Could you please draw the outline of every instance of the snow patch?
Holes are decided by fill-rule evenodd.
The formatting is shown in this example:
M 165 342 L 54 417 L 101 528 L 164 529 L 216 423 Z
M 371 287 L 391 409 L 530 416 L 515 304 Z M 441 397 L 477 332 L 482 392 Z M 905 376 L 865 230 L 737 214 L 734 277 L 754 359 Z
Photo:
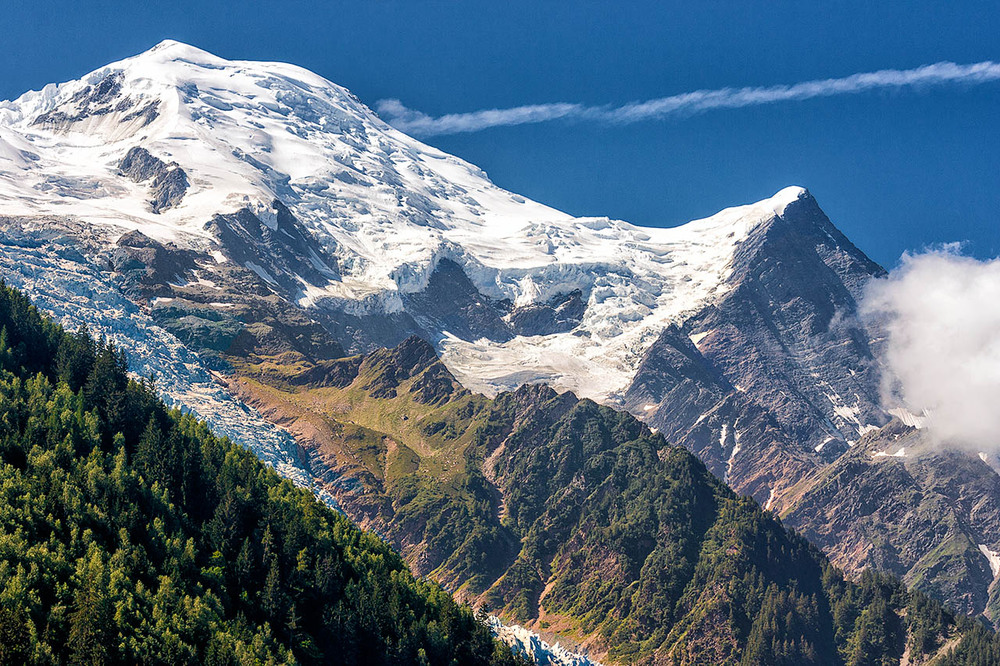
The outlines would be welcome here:
M 919 429 L 923 428 L 926 421 L 926 414 L 922 415 L 915 414 L 904 408 L 901 407 L 888 410 L 889 414 L 896 417 L 907 426 L 913 427 Z
M 252 261 L 247 261 L 244 266 L 256 274 L 256 275 L 269 284 L 276 286 L 277 282 L 264 268 Z
M 996 579 L 1000 573 L 1000 553 L 992 550 L 987 546 L 979 543 L 978 547 L 980 551 L 987 559 L 994 579 Z
M 737 455 L 741 451 L 740 440 L 740 435 L 737 429 L 737 424 L 734 423 L 733 428 L 734 446 L 727 462 L 726 470 L 724 474 L 724 482 L 728 484 L 731 475 L 731 471 Z
M 701 340 L 705 338 L 709 333 L 708 331 L 700 333 L 692 334 L 689 337 L 689 338 L 693 345 L 697 346 Z
M 772 487 L 769 492 L 769 496 L 764 506 L 764 510 L 770 510 L 772 506 L 775 496 L 775 492 L 776 492 L 774 487 Z
M 821 452 L 826 445 L 827 444 L 832 441 L 834 441 L 838 438 L 832 437 L 828 437 L 814 448 L 814 451 Z

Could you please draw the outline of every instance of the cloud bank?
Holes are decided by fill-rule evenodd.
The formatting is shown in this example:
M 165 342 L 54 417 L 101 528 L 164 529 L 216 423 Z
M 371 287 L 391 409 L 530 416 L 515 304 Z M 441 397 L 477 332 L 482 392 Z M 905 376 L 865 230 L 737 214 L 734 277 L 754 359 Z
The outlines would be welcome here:
M 914 414 L 927 410 L 926 426 L 930 435 L 941 444 L 994 451 L 1000 448 L 1000 259 L 981 261 L 959 255 L 957 245 L 918 255 L 904 255 L 902 265 L 886 279 L 871 284 L 862 305 L 863 314 L 883 325 L 888 337 L 884 360 L 890 375 L 888 399 L 900 401 Z
M 451 114 L 433 117 L 405 106 L 396 98 L 377 101 L 376 110 L 387 122 L 403 132 L 422 137 L 450 134 L 475 132 L 494 127 L 540 123 L 558 120 L 586 120 L 615 124 L 624 124 L 700 113 L 714 109 L 739 108 L 784 102 L 853 94 L 882 89 L 919 88 L 959 83 L 971 85 L 1000 80 L 1000 63 L 986 61 L 965 65 L 948 62 L 941 62 L 907 70 L 883 70 L 844 77 L 765 87 L 726 88 L 714 90 L 700 90 L 642 102 L 636 102 L 619 106 L 590 106 L 573 103 L 552 103 Z

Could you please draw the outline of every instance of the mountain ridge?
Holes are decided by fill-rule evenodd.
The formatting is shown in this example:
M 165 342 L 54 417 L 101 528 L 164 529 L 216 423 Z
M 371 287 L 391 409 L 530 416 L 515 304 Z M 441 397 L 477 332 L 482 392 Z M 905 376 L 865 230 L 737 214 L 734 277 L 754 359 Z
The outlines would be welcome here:
M 235 388 L 247 401 L 280 416 L 293 431 L 305 431 L 324 420 L 327 430 L 305 440 L 312 463 L 329 471 L 326 486 L 351 518 L 387 536 L 417 573 L 431 576 L 459 596 L 506 620 L 577 641 L 608 663 L 703 663 L 708 656 L 722 663 L 836 663 L 854 648 L 799 644 L 786 656 L 763 657 L 747 645 L 751 625 L 733 617 L 756 617 L 755 575 L 809 597 L 809 586 L 834 574 L 807 573 L 824 559 L 803 540 L 786 543 L 773 529 L 794 537 L 749 497 L 738 498 L 685 449 L 671 445 L 630 416 L 536 383 L 487 399 L 464 390 L 436 357 L 430 344 L 411 338 L 397 348 L 350 361 L 355 375 L 336 384 L 300 382 L 297 374 L 270 377 L 264 367 L 243 375 Z M 883 646 L 899 658 L 913 636 L 904 630 L 905 638 L 887 638 Z M 934 648 L 922 656 L 915 643 L 907 650 L 913 664 L 945 652 Z M 445 388 L 427 396 L 428 375 Z M 873 585 L 870 570 L 860 579 Z

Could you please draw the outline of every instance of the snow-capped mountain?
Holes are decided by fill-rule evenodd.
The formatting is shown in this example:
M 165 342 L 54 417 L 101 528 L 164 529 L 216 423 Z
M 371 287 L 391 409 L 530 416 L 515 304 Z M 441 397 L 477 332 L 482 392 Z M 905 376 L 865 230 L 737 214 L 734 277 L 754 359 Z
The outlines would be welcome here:
M 305 310 L 363 315 L 411 314 L 435 340 L 447 364 L 473 388 L 488 391 L 538 379 L 603 401 L 625 390 L 643 353 L 668 323 L 679 323 L 721 295 L 737 245 L 754 229 L 806 194 L 790 187 L 770 199 L 672 229 L 647 229 L 604 218 L 577 219 L 494 186 L 480 169 L 404 135 L 384 123 L 348 91 L 298 67 L 277 63 L 231 62 L 169 40 L 140 55 L 97 70 L 78 81 L 49 86 L 0 105 L 0 215 L 69 217 L 107 228 L 110 239 L 134 229 L 155 240 L 209 253 L 219 264 L 233 258 Z M 498 305 L 485 326 L 427 325 L 408 297 L 425 291 L 442 258 L 458 265 L 481 296 Z M 271 231 L 279 231 L 277 200 L 301 223 L 300 261 L 281 264 L 256 260 L 260 250 L 245 251 L 212 224 L 214 217 L 248 211 Z M 539 331 L 518 323 L 531 319 L 532 310 L 567 303 L 577 291 L 583 300 L 564 321 L 556 317 Z
M 607 218 L 577 218 L 496 187 L 480 169 L 392 129 L 347 90 L 297 66 L 227 60 L 170 40 L 145 53 L 101 68 L 82 78 L 0 102 L 0 247 L 4 277 L 72 326 L 87 322 L 142 359 L 141 372 L 156 372 L 167 399 L 198 412 L 303 484 L 318 483 L 331 501 L 362 486 L 349 463 L 318 456 L 311 423 L 295 443 L 264 419 L 284 425 L 293 419 L 255 395 L 260 411 L 250 409 L 213 380 L 235 387 L 234 377 L 294 377 L 311 386 L 335 385 L 329 360 L 396 345 L 413 333 L 429 341 L 461 384 L 487 395 L 537 381 L 630 411 L 672 441 L 691 449 L 734 488 L 810 527 L 822 516 L 824 503 L 805 490 L 864 436 L 894 424 L 880 397 L 879 335 L 857 319 L 857 304 L 868 280 L 885 273 L 836 229 L 807 190 L 792 186 L 767 199 L 673 228 L 643 228 Z M 925 559 L 941 542 L 928 536 L 894 572 L 923 580 Z M 848 566 L 884 565 L 885 552 L 853 550 Z M 967 535 L 971 544 L 1000 544 L 999 529 Z M 974 569 L 981 588 L 987 559 L 970 564 L 956 560 L 951 570 Z M 976 475 L 994 474 L 987 465 L 972 465 Z M 976 611 L 989 590 L 976 591 Z M 908 481 L 892 491 L 905 496 Z M 804 495 L 810 507 L 794 508 Z

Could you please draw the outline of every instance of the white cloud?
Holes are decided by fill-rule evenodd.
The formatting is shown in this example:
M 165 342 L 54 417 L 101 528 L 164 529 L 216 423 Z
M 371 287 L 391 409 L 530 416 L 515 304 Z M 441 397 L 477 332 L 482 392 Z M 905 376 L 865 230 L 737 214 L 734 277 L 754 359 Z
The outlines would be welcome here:
M 863 313 L 883 326 L 888 336 L 884 359 L 889 375 L 886 400 L 900 402 L 913 413 L 928 412 L 927 431 L 940 443 L 986 450 L 1000 448 L 1000 259 L 980 261 L 958 254 L 958 246 L 950 247 L 917 255 L 904 255 L 901 266 L 884 279 L 872 283 L 862 304 Z
M 377 102 L 376 108 L 386 121 L 402 131 L 418 136 L 427 136 L 474 132 L 494 127 L 539 123 L 562 119 L 590 120 L 615 124 L 623 124 L 699 113 L 714 109 L 736 108 L 860 93 L 880 89 L 916 88 L 959 83 L 974 85 L 1000 79 L 1000 63 L 986 61 L 969 65 L 941 62 L 907 70 L 885 70 L 856 74 L 841 78 L 817 80 L 788 85 L 702 90 L 646 101 L 617 106 L 589 106 L 572 103 L 552 103 L 451 114 L 435 117 L 410 109 L 394 98 Z

